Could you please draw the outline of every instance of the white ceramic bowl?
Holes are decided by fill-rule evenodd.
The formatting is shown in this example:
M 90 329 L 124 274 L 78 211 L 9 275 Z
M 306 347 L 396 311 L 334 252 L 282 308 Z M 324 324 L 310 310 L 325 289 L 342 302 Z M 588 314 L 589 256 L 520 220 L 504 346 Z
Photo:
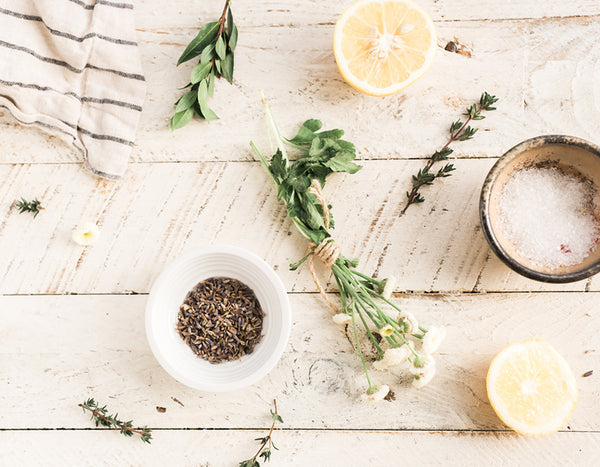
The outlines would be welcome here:
M 146 308 L 146 333 L 151 348 L 157 360 L 168 373 L 183 384 L 201 390 L 215 392 L 233 391 L 256 383 L 276 365 L 286 347 L 291 327 L 291 315 L 288 297 L 280 279 L 269 265 L 256 255 L 238 247 L 223 245 L 216 245 L 188 251 L 169 264 L 153 284 Z M 193 352 L 177 333 L 176 326 L 178 311 L 188 292 L 197 284 L 206 279 L 219 276 L 237 279 L 251 288 L 256 295 L 265 314 L 263 321 L 262 338 L 251 353 L 235 361 L 213 364 L 197 356 Z

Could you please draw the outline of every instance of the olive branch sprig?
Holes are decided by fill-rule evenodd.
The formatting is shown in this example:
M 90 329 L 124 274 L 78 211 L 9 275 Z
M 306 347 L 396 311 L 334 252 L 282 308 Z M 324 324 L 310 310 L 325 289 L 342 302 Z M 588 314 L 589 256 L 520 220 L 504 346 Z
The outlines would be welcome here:
M 234 60 L 234 51 L 237 44 L 238 30 L 234 22 L 231 9 L 231 0 L 226 0 L 221 16 L 218 21 L 208 23 L 202 26 L 197 35 L 188 45 L 179 59 L 177 66 L 200 55 L 200 61 L 191 71 L 190 82 L 185 88 L 191 87 L 190 91 L 183 95 L 176 103 L 175 113 L 170 122 L 171 129 L 175 130 L 188 124 L 195 114 L 208 121 L 215 120 L 219 118 L 213 110 L 208 107 L 207 98 L 213 96 L 216 78 L 224 77 L 231 84 L 233 80 Z
M 120 421 L 117 414 L 113 415 L 109 415 L 106 406 L 100 407 L 98 403 L 92 398 L 89 399 L 78 405 L 84 412 L 89 411 L 91 414 L 91 418 L 95 423 L 96 427 L 101 426 L 119 430 L 120 433 L 128 437 L 133 436 L 134 433 L 140 435 L 142 442 L 150 444 L 152 436 L 151 435 L 151 429 L 146 427 L 134 429 L 132 420 L 126 422 Z
M 40 210 L 45 209 L 41 206 L 41 202 L 36 198 L 32 201 L 28 201 L 24 198 L 20 198 L 22 199 L 15 202 L 15 206 L 19 211 L 19 213 L 32 212 L 34 219 L 39 214 Z
M 276 400 L 273 400 L 274 410 L 270 410 L 272 420 L 272 424 L 268 433 L 267 436 L 255 439 L 261 443 L 259 448 L 255 455 L 250 459 L 245 460 L 239 463 L 239 467 L 260 467 L 260 462 L 256 459 L 261 458 L 266 462 L 269 462 L 271 457 L 272 449 L 278 450 L 272 440 L 272 434 L 276 423 L 283 423 L 283 419 L 278 413 Z
M 454 165 L 450 163 L 446 164 L 436 172 L 430 172 L 434 163 L 446 160 L 453 151 L 449 146 L 454 142 L 459 141 L 465 141 L 473 138 L 478 129 L 470 126 L 469 123 L 474 120 L 481 120 L 486 117 L 481 112 L 497 110 L 492 105 L 499 100 L 497 97 L 483 92 L 478 103 L 475 103 L 466 109 L 463 115 L 467 117 L 464 123 L 461 118 L 452 123 L 449 130 L 450 136 L 445 145 L 439 150 L 433 153 L 430 157 L 424 168 L 419 170 L 417 174 L 412 176 L 412 187 L 411 191 L 406 193 L 407 198 L 407 202 L 400 214 L 403 215 L 411 204 L 415 204 L 422 203 L 425 199 L 419 190 L 424 186 L 432 185 L 435 179 L 449 177 L 455 169 Z

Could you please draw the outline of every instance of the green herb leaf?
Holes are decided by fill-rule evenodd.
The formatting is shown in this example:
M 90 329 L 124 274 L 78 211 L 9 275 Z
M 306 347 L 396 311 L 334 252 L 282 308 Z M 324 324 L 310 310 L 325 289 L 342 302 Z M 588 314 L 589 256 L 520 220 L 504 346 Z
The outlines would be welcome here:
M 232 52 L 235 48 L 237 43 L 238 35 L 238 31 L 237 27 L 234 22 L 231 7 L 228 11 L 227 24 L 227 33 L 229 37 L 228 45 Z
M 225 79 L 230 83 L 232 83 L 233 79 L 234 57 L 233 53 L 229 52 L 226 56 L 222 63 L 222 74 Z
M 352 162 L 355 158 L 355 154 L 347 152 L 342 152 L 325 162 L 324 161 L 324 165 L 328 167 L 335 172 L 346 172 L 350 174 L 354 174 L 361 169 L 361 166 L 356 164 Z
M 223 36 L 219 36 L 219 38 L 218 38 L 215 46 L 215 50 L 217 54 L 221 60 L 224 60 L 226 53 L 226 46 L 224 41 Z
M 210 62 L 205 64 L 200 63 L 195 66 L 192 71 L 191 76 L 191 81 L 194 85 L 199 82 L 205 78 L 208 74 L 210 72 L 211 66 Z
M 170 126 L 172 131 L 183 127 L 187 125 L 191 120 L 194 112 L 192 108 L 189 108 L 184 111 L 177 113 L 172 117 Z
M 208 95 L 211 97 L 213 97 L 214 92 L 215 78 L 214 70 L 211 69 L 208 82 Z
M 201 27 L 197 35 L 188 45 L 182 54 L 177 63 L 179 65 L 199 55 L 208 44 L 212 43 L 216 39 L 220 24 L 217 20 L 217 22 L 211 22 L 206 24 Z
M 202 51 L 200 61 L 201 64 L 205 64 L 211 62 L 214 56 L 215 46 L 215 45 L 211 43 L 206 46 Z
M 296 136 L 288 141 L 294 144 L 302 144 L 311 143 L 314 138 L 314 133 L 319 130 L 322 126 L 321 120 L 311 119 L 304 122 L 300 128 Z
M 208 88 L 207 83 L 204 79 L 199 85 L 198 92 L 198 103 L 201 111 L 201 115 L 208 121 L 215 120 L 219 118 L 208 106 L 206 101 L 208 94 Z
M 183 95 L 176 104 L 175 113 L 185 112 L 184 111 L 191 107 L 196 100 L 197 93 L 194 91 L 190 91 Z
M 218 75 L 222 75 L 221 59 L 216 59 L 214 63 L 215 63 L 215 65 L 216 71 Z

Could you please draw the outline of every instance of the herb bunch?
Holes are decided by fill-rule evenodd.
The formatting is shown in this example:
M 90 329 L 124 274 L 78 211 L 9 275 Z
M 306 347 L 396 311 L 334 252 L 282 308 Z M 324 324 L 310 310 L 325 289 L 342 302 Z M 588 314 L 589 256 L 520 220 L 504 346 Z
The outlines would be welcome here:
M 32 201 L 28 201 L 24 198 L 20 198 L 22 199 L 15 202 L 15 208 L 19 209 L 19 213 L 32 212 L 34 219 L 38 215 L 41 209 L 45 209 L 41 206 L 41 202 L 36 198 Z
M 231 84 L 233 80 L 234 60 L 234 52 L 238 37 L 238 30 L 234 22 L 231 7 L 231 0 L 226 0 L 222 15 L 218 21 L 208 23 L 202 26 L 197 35 L 187 46 L 178 61 L 179 65 L 200 55 L 200 61 L 192 70 L 189 84 L 185 87 L 191 89 L 176 102 L 175 113 L 171 119 L 170 126 L 173 131 L 188 124 L 195 114 L 208 121 L 214 120 L 219 118 L 213 110 L 209 108 L 207 102 L 208 98 L 213 96 L 215 83 L 215 79 L 223 77 Z
M 245 460 L 239 463 L 239 467 L 260 467 L 260 462 L 256 459 L 261 458 L 266 462 L 269 462 L 271 457 L 272 449 L 278 450 L 272 440 L 272 434 L 276 423 L 283 423 L 283 419 L 278 413 L 276 400 L 273 400 L 274 410 L 270 410 L 272 422 L 269 432 L 266 437 L 256 438 L 256 440 L 260 442 L 260 447 L 254 456 L 250 459 Z
M 336 323 L 352 326 L 354 342 L 366 376 L 368 387 L 364 398 L 370 400 L 382 399 L 389 394 L 389 387 L 385 385 L 380 386 L 373 383 L 358 336 L 357 322 L 363 327 L 376 352 L 375 368 L 383 369 L 409 362 L 409 369 L 414 375 L 414 385 L 421 386 L 430 381 L 435 370 L 432 354 L 443 337 L 443 331 L 434 327 L 430 332 L 419 326 L 413 315 L 404 312 L 390 300 L 395 280 L 391 278 L 379 280 L 355 270 L 360 260 L 345 257 L 329 231 L 333 224 L 330 212 L 331 206 L 325 202 L 321 189 L 325 185 L 327 177 L 335 172 L 356 173 L 360 168 L 354 161 L 356 154 L 354 145 L 342 139 L 343 130 L 320 131 L 322 124 L 317 120 L 306 120 L 294 138 L 286 139 L 282 137 L 269 109 L 263 98 L 268 126 L 279 147 L 269 161 L 252 142 L 251 147 L 277 186 L 277 198 L 286 204 L 288 215 L 296 227 L 309 243 L 309 253 L 303 258 L 289 265 L 291 269 L 295 269 L 308 260 L 316 284 L 323 297 L 337 313 L 333 318 Z M 312 267 L 313 256 L 317 256 L 332 272 L 338 287 L 341 308 L 333 307 L 317 280 Z M 292 163 L 286 153 L 286 145 L 299 151 L 300 157 Z M 415 339 L 423 342 L 417 350 Z
M 91 414 L 91 418 L 95 423 L 95 427 L 102 426 L 119 430 L 119 432 L 125 436 L 129 437 L 133 436 L 134 433 L 140 435 L 142 442 L 150 444 L 152 438 L 150 429 L 146 427 L 140 428 L 133 428 L 133 423 L 131 420 L 126 422 L 119 420 L 118 415 L 119 414 L 109 415 L 106 406 L 100 407 L 98 403 L 92 398 L 89 399 L 78 405 L 84 412 L 89 411 Z
M 449 147 L 453 142 L 460 141 L 465 141 L 473 138 L 478 129 L 470 126 L 469 123 L 473 120 L 481 120 L 486 117 L 481 112 L 497 110 L 492 105 L 497 102 L 498 98 L 485 92 L 483 92 L 478 103 L 475 103 L 468 107 L 463 114 L 467 119 L 463 122 L 461 118 L 451 124 L 449 129 L 450 137 L 446 143 L 442 148 L 431 155 L 427 163 L 423 169 L 419 170 L 417 174 L 412 176 L 412 187 L 411 191 L 406 193 L 407 198 L 407 202 L 400 215 L 404 214 L 410 205 L 415 204 L 422 203 L 425 199 L 419 190 L 424 186 L 432 185 L 434 180 L 451 176 L 455 168 L 453 164 L 448 163 L 438 170 L 432 172 L 431 169 L 434 163 L 447 160 L 449 156 L 454 151 Z

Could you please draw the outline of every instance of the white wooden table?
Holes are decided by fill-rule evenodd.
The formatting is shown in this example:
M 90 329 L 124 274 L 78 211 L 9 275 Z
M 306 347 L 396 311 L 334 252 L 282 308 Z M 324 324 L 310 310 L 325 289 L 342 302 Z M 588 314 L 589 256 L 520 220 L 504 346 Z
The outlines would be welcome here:
M 75 150 L 60 139 L 17 124 L 5 111 L 0 111 L 0 465 L 192 465 L 233 466 L 253 453 L 268 423 L 271 400 L 276 398 L 285 423 L 274 435 L 280 450 L 273 454 L 272 466 L 457 465 L 600 465 L 600 276 L 576 284 L 548 285 L 527 280 L 510 271 L 489 251 L 478 222 L 478 197 L 485 174 L 500 154 L 522 139 L 545 133 L 565 133 L 600 142 L 600 3 L 596 0 L 420 0 L 436 22 L 439 49 L 432 70 L 404 92 L 386 99 L 363 96 L 345 84 L 338 73 L 332 51 L 333 24 L 349 1 L 296 0 L 234 1 L 233 8 L 240 31 L 234 86 L 219 82 L 212 105 L 222 119 L 208 124 L 197 120 L 173 134 L 167 124 L 192 64 L 175 68 L 174 63 L 201 23 L 218 18 L 223 0 L 137 0 L 135 5 L 139 40 L 149 89 L 132 161 L 125 178 L 118 183 L 97 179 L 85 171 Z M 399 276 L 396 300 L 426 323 L 444 324 L 448 329 L 433 383 L 419 391 L 383 372 L 376 378 L 391 385 L 397 400 L 372 406 L 356 400 L 364 385 L 359 362 L 343 332 L 333 323 L 306 270 L 288 271 L 287 258 L 301 258 L 306 247 L 286 216 L 265 173 L 249 151 L 249 139 L 265 143 L 258 89 L 263 87 L 283 131 L 291 135 L 305 118 L 320 117 L 329 128 L 342 127 L 356 144 L 363 169 L 357 175 L 333 177 L 325 192 L 333 205 L 340 242 L 347 253 L 359 255 L 364 272 Z M 156 363 L 144 335 L 144 308 L 152 281 L 166 264 L 187 247 L 214 242 L 235 244 L 256 252 L 275 268 L 288 289 L 294 313 L 291 341 L 279 365 L 258 385 L 230 394 L 201 393 L 177 383 Z M 538 439 L 515 435 L 497 419 L 486 397 L 485 376 L 491 358 L 508 343 L 535 336 L 547 339 L 568 359 L 577 377 L 580 400 L 568 425 L 558 434 Z M 456 175 L 425 191 L 426 202 L 399 216 L 411 177 L 424 163 L 423 159 L 444 142 L 447 125 L 484 90 L 499 96 L 498 110 L 481 123 L 476 139 L 456 146 Z M 154 427 L 152 446 L 94 427 L 76 404 L 92 396 L 136 423 Z M 100 215 L 101 238 L 95 246 L 83 249 L 70 241 L 71 228 L 82 220 Z M 41 198 L 46 209 L 35 219 L 10 207 L 20 196 Z M 450 39 L 459 44 L 458 54 L 443 50 Z M 587 379 L 580 376 L 591 368 L 597 372 Z

